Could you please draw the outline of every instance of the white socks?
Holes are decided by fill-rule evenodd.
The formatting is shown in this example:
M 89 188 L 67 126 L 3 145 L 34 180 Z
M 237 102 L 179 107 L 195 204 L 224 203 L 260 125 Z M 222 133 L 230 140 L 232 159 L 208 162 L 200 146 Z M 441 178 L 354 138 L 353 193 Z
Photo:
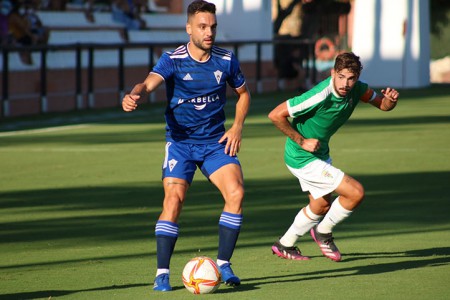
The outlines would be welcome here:
M 313 213 L 312 212 L 309 205 L 300 210 L 300 211 L 295 218 L 293 223 L 284 235 L 280 238 L 280 242 L 283 246 L 288 247 L 292 247 L 296 242 L 299 236 L 303 236 L 306 233 L 319 222 L 321 216 Z
M 169 269 L 157 269 L 156 277 L 157 275 L 158 277 L 158 275 L 167 273 L 168 274 L 170 273 Z
M 281 244 L 286 247 L 290 247 L 294 246 L 298 238 L 299 237 L 310 231 L 311 228 L 318 224 L 317 231 L 324 234 L 331 233 L 333 228 L 351 215 L 352 211 L 346 209 L 339 203 L 339 196 L 333 202 L 328 212 L 320 223 L 319 222 L 322 216 L 314 214 L 310 209 L 309 205 L 305 207 L 298 213 L 289 229 L 287 231 L 280 239 Z
M 324 234 L 331 233 L 334 226 L 349 217 L 352 212 L 352 211 L 348 210 L 343 207 L 342 206 L 339 201 L 339 197 L 338 196 L 332 204 L 330 209 L 318 226 L 317 231 Z
M 221 265 L 225 264 L 230 262 L 228 261 L 217 259 L 217 261 L 216 262 L 218 266 L 223 266 Z

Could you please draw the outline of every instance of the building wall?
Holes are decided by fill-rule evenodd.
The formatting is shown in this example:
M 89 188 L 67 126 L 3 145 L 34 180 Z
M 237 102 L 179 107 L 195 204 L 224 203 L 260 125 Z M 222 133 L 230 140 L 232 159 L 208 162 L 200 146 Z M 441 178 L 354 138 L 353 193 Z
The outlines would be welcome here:
M 352 49 L 362 60 L 364 68 L 361 78 L 365 80 L 374 86 L 388 86 L 402 88 L 424 87 L 430 85 L 430 65 L 429 5 L 428 0 L 399 0 L 395 1 L 383 0 L 354 0 L 354 15 Z

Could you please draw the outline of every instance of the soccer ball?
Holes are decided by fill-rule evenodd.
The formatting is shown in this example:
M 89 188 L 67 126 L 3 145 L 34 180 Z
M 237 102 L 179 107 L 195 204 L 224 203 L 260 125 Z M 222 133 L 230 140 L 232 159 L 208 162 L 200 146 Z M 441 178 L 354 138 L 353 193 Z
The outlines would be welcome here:
M 221 276 L 217 265 L 214 260 L 208 257 L 200 256 L 192 259 L 186 264 L 183 270 L 182 277 L 183 283 L 187 290 L 194 294 L 206 294 L 215 292 L 219 287 L 221 283 Z

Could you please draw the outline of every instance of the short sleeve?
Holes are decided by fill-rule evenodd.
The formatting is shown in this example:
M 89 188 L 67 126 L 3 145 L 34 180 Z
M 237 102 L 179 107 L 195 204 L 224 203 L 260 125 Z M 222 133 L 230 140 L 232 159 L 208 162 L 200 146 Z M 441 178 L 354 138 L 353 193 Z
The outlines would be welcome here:
M 154 67 L 151 72 L 156 73 L 163 77 L 166 81 L 173 76 L 174 72 L 174 66 L 173 61 L 170 57 L 168 53 L 163 53 L 163 54 L 160 58 L 157 63 Z
M 230 77 L 228 80 L 228 84 L 233 88 L 239 88 L 245 84 L 245 77 L 242 72 L 240 66 L 239 62 L 235 55 L 233 54 L 231 55 L 230 68 Z

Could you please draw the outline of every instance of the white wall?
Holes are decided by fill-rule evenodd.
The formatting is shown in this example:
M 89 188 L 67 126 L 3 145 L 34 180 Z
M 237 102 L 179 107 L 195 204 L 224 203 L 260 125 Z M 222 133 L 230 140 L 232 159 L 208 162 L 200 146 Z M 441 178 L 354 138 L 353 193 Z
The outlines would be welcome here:
M 230 40 L 268 40 L 272 39 L 271 1 L 267 0 L 206 0 L 216 5 L 216 13 L 218 21 L 218 31 L 222 32 L 224 36 Z M 184 0 L 184 12 L 186 13 L 188 5 L 193 1 L 191 0 Z
M 216 11 L 218 26 L 217 42 L 220 47 L 220 41 L 226 40 L 241 41 L 272 40 L 271 1 L 267 0 L 207 0 L 216 5 Z M 243 46 L 239 51 L 239 57 L 241 61 L 254 61 L 256 56 L 256 46 Z M 262 60 L 272 60 L 272 45 L 268 44 L 262 48 Z M 193 0 L 184 0 L 184 7 L 185 15 L 188 6 Z
M 266 0 L 217 0 L 213 1 L 210 1 L 215 3 L 217 8 L 218 30 L 223 32 L 228 39 L 237 40 L 268 40 L 272 39 L 271 3 Z
M 430 85 L 429 64 L 430 60 L 429 21 L 429 0 L 355 0 L 354 29 L 352 45 L 352 51 L 361 57 L 364 67 L 361 79 L 365 80 L 372 86 L 384 87 L 388 86 L 400 88 L 417 87 L 422 87 Z

